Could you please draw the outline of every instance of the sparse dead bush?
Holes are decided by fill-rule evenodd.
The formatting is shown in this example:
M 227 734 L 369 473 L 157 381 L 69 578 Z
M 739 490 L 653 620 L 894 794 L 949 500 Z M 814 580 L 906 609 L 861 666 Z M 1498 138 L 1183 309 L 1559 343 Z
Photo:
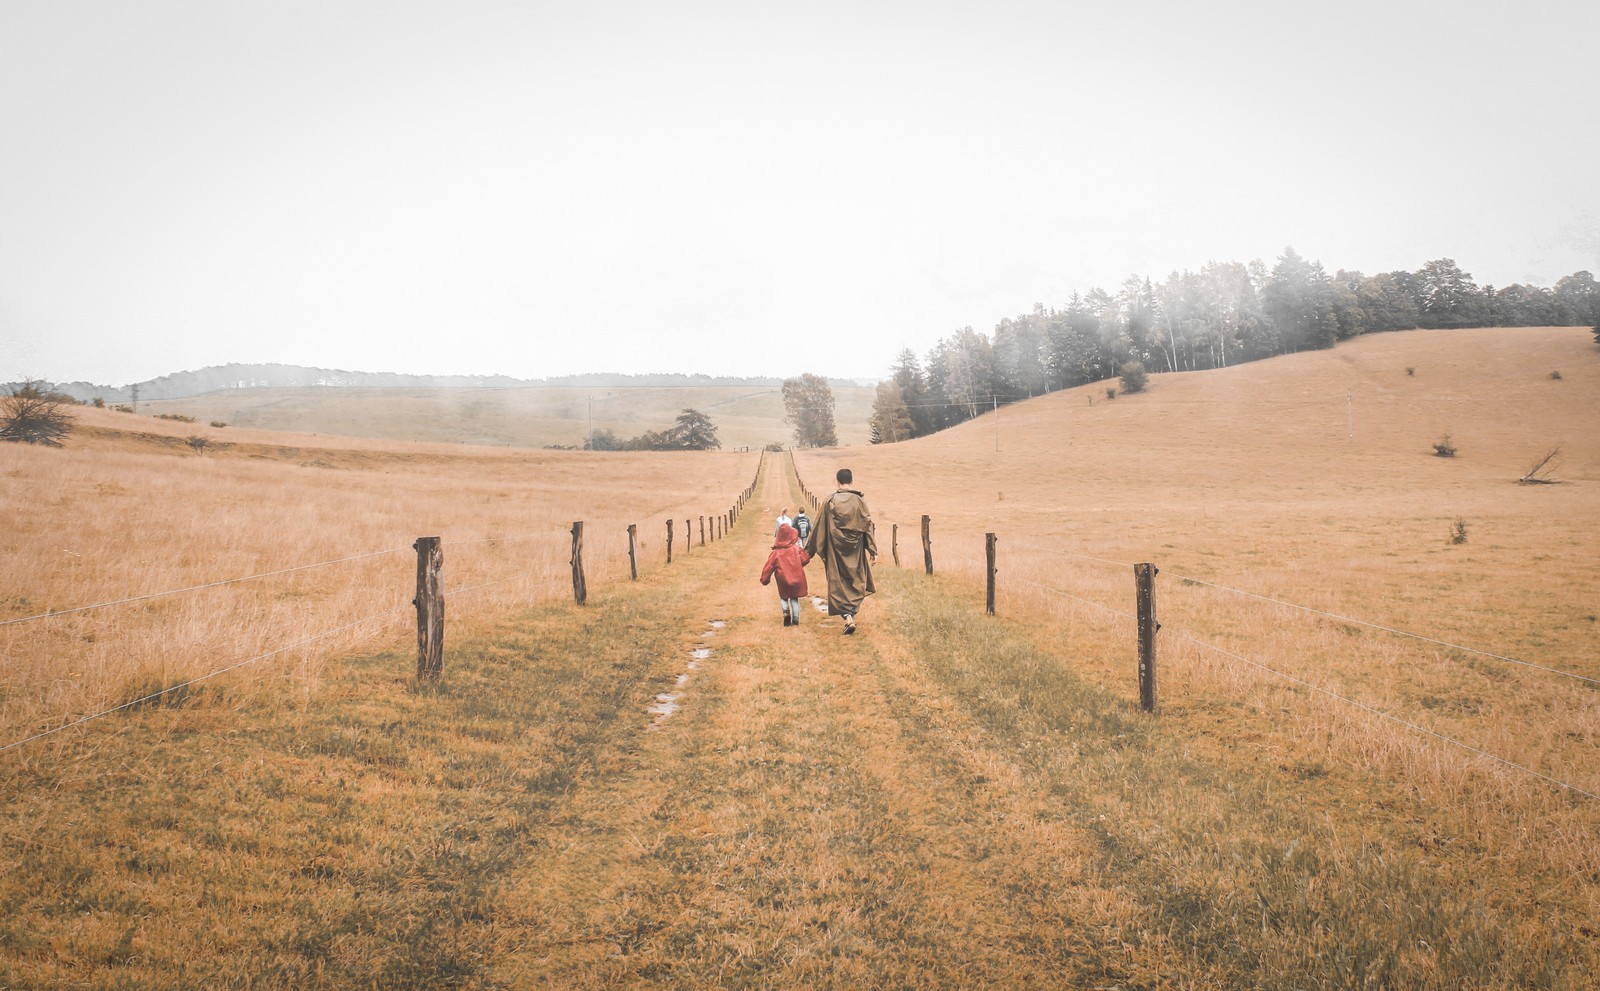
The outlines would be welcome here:
M 1117 396 L 1117 389 L 1114 387 L 1106 387 L 1106 395 L 1107 399 L 1115 399 Z
M 1553 473 L 1561 464 L 1560 453 L 1561 449 L 1558 445 L 1531 462 L 1527 470 L 1519 480 L 1520 484 L 1553 484 L 1558 481 Z
M 1553 370 L 1550 374 L 1550 379 L 1558 381 L 1562 379 L 1561 371 L 1557 370 Z
M 1468 525 L 1463 517 L 1458 517 L 1451 527 L 1450 543 L 1456 545 L 1465 544 L 1468 540 Z
M 189 447 L 198 453 L 203 453 L 209 444 L 208 438 L 197 435 L 192 435 L 187 438 L 187 443 Z
M 1433 444 L 1435 454 L 1439 457 L 1454 457 L 1457 453 L 1457 449 L 1454 445 L 1450 435 L 1446 433 L 1441 440 Z
M 71 431 L 74 420 L 67 408 L 75 404 L 69 397 L 47 390 L 44 383 L 38 380 L 29 380 L 12 387 L 8 395 L 0 399 L 0 440 L 56 447 L 62 447 L 62 441 Z

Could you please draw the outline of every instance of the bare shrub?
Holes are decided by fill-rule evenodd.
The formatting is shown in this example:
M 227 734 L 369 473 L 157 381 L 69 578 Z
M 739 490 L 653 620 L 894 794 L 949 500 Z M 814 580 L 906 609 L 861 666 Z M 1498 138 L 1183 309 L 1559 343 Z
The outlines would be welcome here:
M 47 390 L 43 382 L 38 380 L 29 380 L 12 387 L 8 395 L 0 399 L 0 440 L 56 447 L 62 447 L 62 441 L 71 431 L 74 420 L 67 408 L 75 404 L 69 397 Z
M 1527 470 L 1519 480 L 1520 484 L 1553 484 L 1558 481 L 1553 474 L 1561 464 L 1560 453 L 1561 449 L 1558 445 L 1531 462 Z
M 1441 440 L 1433 444 L 1435 454 L 1439 457 L 1453 457 L 1457 454 L 1457 449 L 1454 445 L 1450 435 L 1446 433 Z
M 1468 525 L 1464 518 L 1458 517 L 1452 525 L 1451 530 L 1450 543 L 1456 545 L 1465 544 L 1468 540 Z

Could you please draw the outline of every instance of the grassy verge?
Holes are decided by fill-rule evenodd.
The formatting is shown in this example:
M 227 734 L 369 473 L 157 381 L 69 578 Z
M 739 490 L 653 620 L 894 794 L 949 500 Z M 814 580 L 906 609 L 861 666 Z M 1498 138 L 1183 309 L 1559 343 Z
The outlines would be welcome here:
M 1072 674 L 1069 657 L 1033 629 L 999 620 L 980 621 L 967 601 L 941 582 L 909 582 L 891 622 L 923 666 L 990 735 L 994 745 L 1027 770 L 1075 824 L 1098 839 L 1100 884 L 1126 890 L 1141 904 L 1141 923 L 1123 931 L 1145 986 L 1227 986 L 1274 988 L 1573 988 L 1585 986 L 1596 962 L 1594 947 L 1583 943 L 1571 916 L 1550 904 L 1515 902 L 1470 879 L 1476 851 L 1418 843 L 1408 829 L 1404 790 L 1385 782 L 1342 781 L 1329 791 L 1346 798 L 1327 802 L 1305 779 L 1340 773 L 1313 762 L 1262 762 L 1249 752 L 1195 748 L 1192 728 L 1140 714 L 1132 697 L 1118 699 Z
M 443 686 L 422 689 L 409 676 L 412 657 L 382 653 L 330 667 L 315 705 L 236 709 L 217 696 L 180 707 L 149 707 L 106 719 L 25 759 L 10 754 L 0 782 L 7 822 L 0 843 L 0 987 L 309 988 L 461 986 L 476 983 L 500 886 L 526 854 L 530 826 L 598 770 L 599 757 L 639 730 L 657 671 L 670 587 L 659 581 L 619 591 L 595 609 L 553 605 L 448 650 Z

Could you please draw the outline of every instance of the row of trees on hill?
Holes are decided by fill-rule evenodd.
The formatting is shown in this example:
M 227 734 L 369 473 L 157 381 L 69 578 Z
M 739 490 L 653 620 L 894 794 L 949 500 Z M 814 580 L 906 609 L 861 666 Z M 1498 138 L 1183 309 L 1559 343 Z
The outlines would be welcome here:
M 1291 352 L 1332 347 L 1337 342 L 1368 333 L 1406 329 L 1487 326 L 1592 326 L 1600 323 L 1600 284 L 1586 270 L 1564 277 L 1552 289 L 1516 284 L 1501 289 L 1479 285 L 1450 258 L 1431 261 L 1417 271 L 1371 275 L 1341 269 L 1330 276 L 1319 262 L 1305 260 L 1289 247 L 1270 270 L 1261 261 L 1209 263 L 1196 272 L 1175 272 L 1159 283 L 1135 275 L 1113 293 L 1097 288 L 1073 295 L 1063 309 L 1035 306 L 1032 313 L 1001 320 L 990 337 L 967 326 L 940 340 L 921 360 L 910 348 L 899 353 L 892 379 L 879 385 L 871 420 L 871 441 L 885 443 L 921 436 L 970 419 L 992 406 L 1122 375 L 1217 368 Z

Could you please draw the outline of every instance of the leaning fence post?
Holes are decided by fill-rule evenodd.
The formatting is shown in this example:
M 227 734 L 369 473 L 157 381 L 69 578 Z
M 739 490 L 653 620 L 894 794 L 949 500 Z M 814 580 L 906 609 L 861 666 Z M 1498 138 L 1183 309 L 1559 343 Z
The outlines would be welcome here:
M 629 547 L 629 554 L 631 579 L 636 581 L 638 578 L 638 573 L 636 553 L 636 546 L 637 524 L 629 524 L 627 528 Z
M 898 523 L 893 523 L 891 533 L 891 544 L 892 560 L 897 567 L 900 566 L 900 560 L 898 552 Z
M 586 601 L 586 585 L 583 571 L 582 558 L 582 543 L 583 521 L 575 521 L 572 525 L 572 545 L 571 558 L 573 593 L 576 603 L 582 606 Z
M 418 537 L 413 546 L 417 553 L 416 596 L 413 601 L 417 611 L 418 653 L 417 678 L 436 681 L 441 677 L 444 628 L 444 601 L 441 585 L 442 558 L 441 537 Z
M 987 589 L 986 594 L 986 611 L 988 615 L 995 615 L 996 573 L 996 534 L 990 531 L 986 536 Z
M 1135 564 L 1138 644 L 1138 665 L 1140 700 L 1141 708 L 1147 712 L 1155 712 L 1157 707 L 1156 650 L 1155 637 L 1160 626 L 1155 617 L 1154 579 L 1160 570 L 1149 563 Z
M 931 550 L 930 519 L 929 515 L 922 515 L 921 520 L 921 536 L 924 554 L 926 574 L 930 576 L 934 574 L 933 558 Z
M 666 563 L 670 564 L 672 560 L 673 527 L 674 521 L 669 517 L 666 521 Z

